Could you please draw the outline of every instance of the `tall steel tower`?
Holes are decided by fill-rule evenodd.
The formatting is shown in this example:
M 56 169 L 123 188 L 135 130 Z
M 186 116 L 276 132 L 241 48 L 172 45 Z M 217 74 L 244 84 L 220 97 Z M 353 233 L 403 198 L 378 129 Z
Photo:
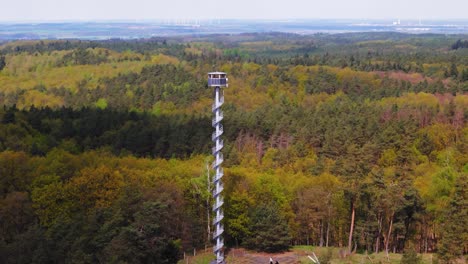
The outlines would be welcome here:
M 212 151 L 215 159 L 213 165 L 215 171 L 214 180 L 213 178 L 214 185 L 213 195 L 214 203 L 213 210 L 215 215 L 214 217 L 213 224 L 215 228 L 213 237 L 216 242 L 214 249 L 214 252 L 216 256 L 216 263 L 224 263 L 224 251 L 223 253 L 224 241 L 222 235 L 224 231 L 223 226 L 221 222 L 224 216 L 222 208 L 223 203 L 223 198 L 221 194 L 223 190 L 223 185 L 221 179 L 223 176 L 223 170 L 221 167 L 223 160 L 223 154 L 220 152 L 223 147 L 223 141 L 220 136 L 223 134 L 223 127 L 220 122 L 223 118 L 223 113 L 220 109 L 224 102 L 224 92 L 221 88 L 228 87 L 228 79 L 226 73 L 222 72 L 210 72 L 208 75 L 208 87 L 214 87 L 214 103 L 212 107 L 212 111 L 214 115 L 212 122 L 212 125 L 215 130 L 212 135 L 212 140 L 214 144 Z

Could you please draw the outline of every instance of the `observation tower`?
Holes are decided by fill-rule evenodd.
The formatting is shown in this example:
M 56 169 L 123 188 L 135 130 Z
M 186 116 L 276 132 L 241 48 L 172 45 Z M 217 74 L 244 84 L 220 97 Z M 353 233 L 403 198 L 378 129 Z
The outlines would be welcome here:
M 223 236 L 224 228 L 221 222 L 224 217 L 222 206 L 224 202 L 221 193 L 223 190 L 223 185 L 221 180 L 223 176 L 223 170 L 221 166 L 223 162 L 223 155 L 221 151 L 223 147 L 223 141 L 220 136 L 223 134 L 223 127 L 221 123 L 223 117 L 223 113 L 220 109 L 224 102 L 224 95 L 223 88 L 228 87 L 228 79 L 226 73 L 222 72 L 210 72 L 208 75 L 208 87 L 214 87 L 214 102 L 212 106 L 212 111 L 214 115 L 212 121 L 212 125 L 215 130 L 212 135 L 212 140 L 214 144 L 212 151 L 215 159 L 213 165 L 213 169 L 216 171 L 213 179 L 214 186 L 213 195 L 214 202 L 213 209 L 215 215 L 214 217 L 213 224 L 215 228 L 213 238 L 217 242 L 213 250 L 216 256 L 216 263 L 224 263 L 224 254 L 223 250 L 224 244 Z

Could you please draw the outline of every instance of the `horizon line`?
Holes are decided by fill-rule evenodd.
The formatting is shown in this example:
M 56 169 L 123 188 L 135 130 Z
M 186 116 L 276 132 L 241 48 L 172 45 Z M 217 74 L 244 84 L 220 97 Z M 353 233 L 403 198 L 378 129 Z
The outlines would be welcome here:
M 104 19 L 44 19 L 0 20 L 0 23 L 15 23 L 19 24 L 30 23 L 60 23 L 93 22 L 143 22 L 154 22 L 173 21 L 182 20 L 205 21 L 270 21 L 274 22 L 303 21 L 327 21 L 331 20 L 340 21 L 392 21 L 400 20 L 405 21 L 417 21 L 421 20 L 428 21 L 436 21 L 441 22 L 445 21 L 468 22 L 468 18 L 401 18 L 397 17 L 377 18 L 335 18 L 329 17 L 331 18 L 140 18 L 136 19 L 126 18 Z

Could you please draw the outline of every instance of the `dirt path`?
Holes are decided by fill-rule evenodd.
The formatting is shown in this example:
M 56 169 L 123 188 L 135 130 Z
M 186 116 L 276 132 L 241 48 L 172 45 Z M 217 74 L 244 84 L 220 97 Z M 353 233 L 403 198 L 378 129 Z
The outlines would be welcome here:
M 228 254 L 227 259 L 227 263 L 232 264 L 269 264 L 270 256 L 274 261 L 278 261 L 281 264 L 295 264 L 299 263 L 299 257 L 296 252 L 275 253 L 277 254 L 259 253 L 246 251 L 245 249 L 232 249 Z

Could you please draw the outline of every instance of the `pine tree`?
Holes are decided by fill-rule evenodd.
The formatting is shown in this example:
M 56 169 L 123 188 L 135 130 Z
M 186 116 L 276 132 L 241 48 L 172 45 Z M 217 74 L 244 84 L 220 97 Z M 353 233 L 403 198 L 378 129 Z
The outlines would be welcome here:
M 449 75 L 452 77 L 457 78 L 458 76 L 458 71 L 457 67 L 455 63 L 452 63 L 450 67 L 450 71 Z
M 288 250 L 290 246 L 290 237 L 288 225 L 286 219 L 280 215 L 278 208 L 274 205 L 261 205 L 253 210 L 251 219 L 252 223 L 249 237 L 247 238 L 245 243 L 248 248 L 255 249 L 267 252 L 278 252 Z
M 4 70 L 3 69 L 6 65 L 6 63 L 5 56 L 0 56 L 0 71 Z
M 468 81 L 468 68 L 464 68 L 466 69 L 463 69 L 461 76 L 461 81 L 466 82 L 464 81 Z
M 443 222 L 442 231 L 442 237 L 440 242 L 440 246 L 438 250 L 439 259 L 444 263 L 453 263 L 455 259 L 463 256 L 464 250 L 468 248 L 468 220 L 467 216 L 468 214 L 468 177 L 466 174 L 462 174 L 457 179 L 455 187 L 455 191 L 450 202 L 450 206 L 447 210 L 446 217 Z
M 450 74 L 447 68 L 445 68 L 444 71 L 444 78 L 449 78 L 450 76 Z

